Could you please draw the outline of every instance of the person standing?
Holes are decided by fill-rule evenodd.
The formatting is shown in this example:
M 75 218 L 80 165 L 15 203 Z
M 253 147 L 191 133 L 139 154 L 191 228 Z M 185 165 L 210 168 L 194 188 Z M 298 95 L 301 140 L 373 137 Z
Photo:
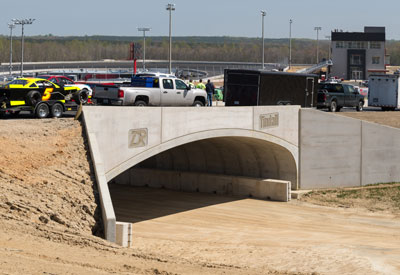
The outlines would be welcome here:
M 210 80 L 209 78 L 205 87 L 207 93 L 208 105 L 206 106 L 212 106 L 212 97 L 215 91 L 215 88 L 213 84 Z
M 197 83 L 196 88 L 204 90 L 206 89 L 206 85 L 205 87 L 204 83 L 202 83 L 202 79 L 200 79 L 198 85 Z
M 192 79 L 189 80 L 189 85 L 191 88 L 191 89 L 195 88 L 195 86 Z

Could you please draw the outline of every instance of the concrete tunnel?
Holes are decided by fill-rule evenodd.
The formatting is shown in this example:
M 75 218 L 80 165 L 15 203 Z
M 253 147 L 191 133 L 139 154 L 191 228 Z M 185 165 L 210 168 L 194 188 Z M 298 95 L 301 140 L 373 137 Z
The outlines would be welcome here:
M 181 181 L 183 185 L 190 185 L 194 178 L 200 187 L 200 192 L 221 193 L 213 189 L 213 184 L 219 182 L 222 177 L 226 181 L 230 180 L 227 176 L 232 178 L 241 177 L 260 179 L 270 179 L 291 181 L 292 189 L 297 189 L 298 176 L 297 171 L 297 164 L 292 152 L 281 145 L 262 139 L 252 137 L 226 136 L 202 139 L 177 146 L 151 156 L 114 178 L 111 182 L 119 184 L 126 184 L 134 186 L 146 186 L 187 191 L 199 191 L 199 187 L 183 186 L 179 188 L 172 183 L 165 183 L 169 181 Z M 209 186 L 205 189 L 201 187 L 205 185 Z

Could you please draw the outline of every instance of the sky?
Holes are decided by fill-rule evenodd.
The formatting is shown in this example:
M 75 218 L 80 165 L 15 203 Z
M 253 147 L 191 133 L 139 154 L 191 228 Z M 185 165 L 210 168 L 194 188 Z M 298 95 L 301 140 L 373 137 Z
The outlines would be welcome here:
M 172 36 L 224 36 L 247 37 L 262 37 L 262 22 L 260 10 L 264 10 L 268 13 L 265 18 L 265 38 L 287 38 L 289 34 L 289 20 L 293 19 L 292 32 L 292 38 L 307 38 L 316 39 L 315 25 L 322 27 L 318 38 L 323 39 L 330 35 L 331 30 L 338 29 L 345 31 L 363 31 L 364 26 L 386 26 L 386 38 L 400 40 L 400 22 L 399 18 L 400 0 L 383 0 L 379 1 L 363 0 L 336 0 L 332 1 L 298 0 L 278 0 L 272 1 L 262 0 L 232 1 L 226 0 L 173 0 L 169 1 L 150 0 L 35 0 L 1 0 L 0 34 L 9 35 L 9 29 L 7 25 L 13 19 L 35 18 L 33 25 L 25 26 L 25 36 L 50 34 L 58 36 L 110 35 L 121 36 L 141 36 L 136 27 L 149 27 L 153 28 L 145 36 L 168 36 L 169 26 L 169 15 L 165 5 L 169 3 L 174 3 L 176 8 L 172 13 Z M 20 35 L 21 29 L 19 25 L 14 31 L 14 35 Z

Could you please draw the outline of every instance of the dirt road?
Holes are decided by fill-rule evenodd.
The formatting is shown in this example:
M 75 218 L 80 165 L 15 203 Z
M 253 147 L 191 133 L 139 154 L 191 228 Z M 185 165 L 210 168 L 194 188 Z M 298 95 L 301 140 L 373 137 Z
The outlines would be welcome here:
M 206 265 L 233 266 L 240 270 L 246 270 L 250 273 L 259 274 L 269 270 L 280 270 L 293 272 L 331 274 L 393 274 L 400 273 L 400 219 L 394 215 L 352 211 L 348 209 L 338 209 L 315 206 L 294 201 L 290 203 L 273 202 L 251 199 L 238 199 L 214 195 L 194 193 L 185 193 L 158 189 L 140 188 L 112 185 L 111 191 L 118 221 L 134 222 L 134 248 L 147 254 L 156 252 L 163 255 L 176 256 L 187 261 Z

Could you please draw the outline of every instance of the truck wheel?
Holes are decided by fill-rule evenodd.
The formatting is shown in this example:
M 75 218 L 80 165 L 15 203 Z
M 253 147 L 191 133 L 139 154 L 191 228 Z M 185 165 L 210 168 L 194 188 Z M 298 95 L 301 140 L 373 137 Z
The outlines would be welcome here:
M 336 101 L 331 101 L 329 109 L 330 112 L 336 112 L 337 108 L 337 105 Z
M 202 102 L 198 100 L 194 101 L 194 102 L 192 106 L 199 107 L 203 107 L 204 106 L 203 102 Z
M 39 102 L 40 102 L 42 97 L 40 93 L 38 91 L 32 90 L 33 91 L 29 91 L 26 97 L 26 104 L 30 106 L 34 106 Z
M 62 116 L 64 108 L 63 110 L 63 108 L 62 104 L 59 103 L 55 103 L 51 108 L 51 116 L 55 118 L 58 118 Z
M 363 111 L 364 102 L 363 101 L 359 101 L 358 105 L 356 106 L 356 110 L 359 111 Z
M 147 103 L 146 102 L 141 100 L 137 100 L 136 102 L 135 100 L 134 106 L 138 106 L 142 107 L 147 106 Z
M 37 105 L 35 112 L 36 116 L 41 119 L 44 118 L 48 117 L 48 116 L 50 112 L 49 107 L 46 103 L 42 102 Z

